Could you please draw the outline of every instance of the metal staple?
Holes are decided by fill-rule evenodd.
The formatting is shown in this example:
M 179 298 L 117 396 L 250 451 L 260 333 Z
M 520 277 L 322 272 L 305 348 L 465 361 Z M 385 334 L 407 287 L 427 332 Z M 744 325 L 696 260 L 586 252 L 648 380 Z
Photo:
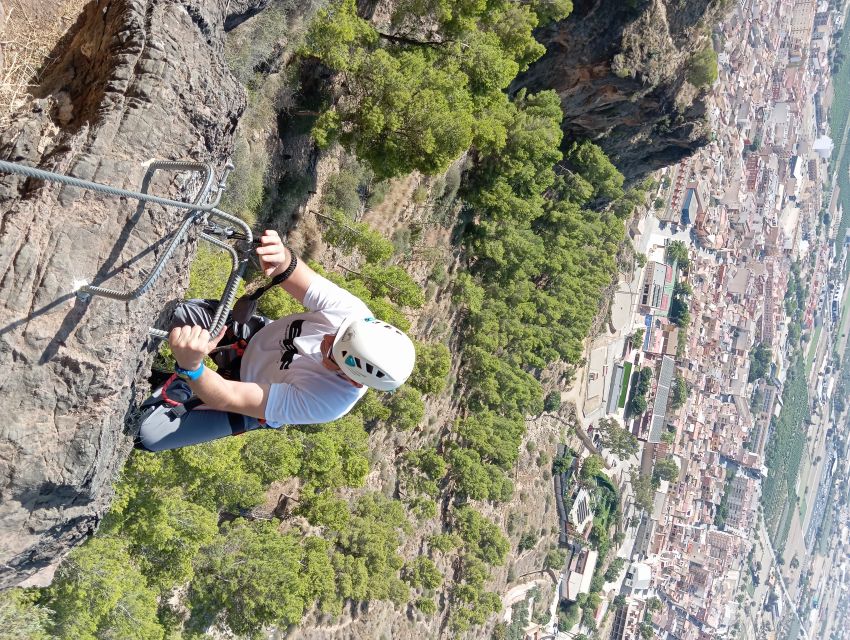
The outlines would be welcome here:
M 35 179 L 49 181 L 100 193 L 106 195 L 138 200 L 189 211 L 150 273 L 140 285 L 128 292 L 92 285 L 83 286 L 76 293 L 83 300 L 93 294 L 124 301 L 138 298 L 148 291 L 161 274 L 165 265 L 193 224 L 204 222 L 210 217 L 216 217 L 240 227 L 247 243 L 251 243 L 253 239 L 251 229 L 244 221 L 217 208 L 233 165 L 229 161 L 225 166 L 212 199 L 208 198 L 214 177 L 214 171 L 210 164 L 184 161 L 157 161 L 151 162 L 143 180 L 143 188 L 139 192 L 122 189 L 17 163 L 0 160 L 0 172 L 15 174 Z M 154 196 L 145 192 L 154 171 L 159 170 L 192 171 L 203 175 L 204 182 L 194 202 L 187 202 Z M 231 272 L 221 297 L 210 331 L 212 335 L 217 335 L 221 330 L 247 265 L 247 258 L 240 258 L 233 247 L 205 233 L 200 233 L 201 238 L 227 251 L 231 257 Z M 152 338 L 165 339 L 168 333 L 151 327 L 149 334 Z

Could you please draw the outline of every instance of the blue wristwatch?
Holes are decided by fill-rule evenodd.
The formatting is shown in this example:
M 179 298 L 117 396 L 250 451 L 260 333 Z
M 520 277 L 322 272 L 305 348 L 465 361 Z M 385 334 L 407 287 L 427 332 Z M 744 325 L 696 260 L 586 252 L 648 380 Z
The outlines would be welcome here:
M 175 365 L 175 374 L 182 379 L 189 381 L 196 381 L 202 374 L 205 368 L 205 366 L 202 361 L 198 368 L 194 370 L 188 370 L 183 368 L 178 365 Z

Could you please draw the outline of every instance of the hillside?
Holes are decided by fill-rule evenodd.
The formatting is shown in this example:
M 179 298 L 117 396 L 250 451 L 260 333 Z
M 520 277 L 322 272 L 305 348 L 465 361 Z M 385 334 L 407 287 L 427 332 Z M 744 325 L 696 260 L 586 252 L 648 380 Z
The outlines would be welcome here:
M 154 353 L 136 359 L 145 329 L 184 288 L 193 245 L 184 248 L 156 296 L 125 307 L 97 297 L 89 306 L 73 300 L 58 272 L 96 272 L 133 280 L 137 252 L 156 242 L 166 214 L 141 219 L 127 207 L 116 219 L 105 202 L 4 179 L 3 203 L 16 213 L 3 238 L 9 300 L 25 308 L 67 307 L 67 314 L 16 314 L 2 338 L 4 359 L 39 363 L 28 385 L 46 391 L 32 399 L 6 386 L 7 412 L 40 427 L 35 448 L 15 420 L 2 434 L 8 450 L 5 492 L 14 508 L 4 520 L 4 584 L 14 585 L 54 562 L 95 528 L 99 533 L 62 565 L 52 587 L 15 605 L 26 617 L 49 605 L 56 637 L 98 637 L 136 622 L 138 638 L 198 632 L 213 625 L 250 637 L 265 627 L 302 638 L 484 637 L 510 586 L 563 562 L 551 475 L 558 444 L 581 449 L 570 404 L 559 404 L 583 359 L 587 334 L 603 325 L 609 290 L 619 268 L 633 268 L 625 232 L 634 208 L 646 205 L 644 175 L 705 143 L 699 83 L 687 69 L 707 38 L 704 25 L 716 9 L 694 3 L 673 20 L 660 0 L 620 12 L 568 2 L 498 3 L 485 7 L 399 4 L 299 6 L 275 2 L 208 3 L 196 11 L 146 2 L 109 4 L 104 14 L 89 7 L 60 45 L 35 94 L 2 136 L 2 157 L 51 167 L 130 188 L 142 179 L 140 162 L 153 156 L 221 161 L 232 152 L 236 168 L 222 206 L 255 226 L 286 231 L 292 247 L 416 339 L 420 365 L 407 388 L 386 398 L 369 395 L 352 415 L 324 427 L 265 432 L 156 456 L 133 454 L 112 495 L 110 488 L 130 446 L 126 409 L 146 392 L 143 380 Z M 202 250 L 194 263 L 187 296 L 215 296 L 223 284 L 218 255 Z M 604 561 L 620 515 L 615 503 L 592 534 Z M 273 318 L 295 310 L 281 295 L 270 295 L 262 310 Z M 611 483 L 601 469 L 582 471 L 582 481 L 597 489 Z M 651 56 L 637 45 L 649 33 L 664 34 Z M 85 259 L 76 248 L 81 238 L 102 238 Z M 103 588 L 114 594 L 111 603 L 95 606 L 89 598 Z M 58 247 L 55 238 L 70 220 L 83 220 Z M 186 193 L 190 184 L 172 181 L 157 187 Z M 67 448 L 47 449 L 58 432 Z

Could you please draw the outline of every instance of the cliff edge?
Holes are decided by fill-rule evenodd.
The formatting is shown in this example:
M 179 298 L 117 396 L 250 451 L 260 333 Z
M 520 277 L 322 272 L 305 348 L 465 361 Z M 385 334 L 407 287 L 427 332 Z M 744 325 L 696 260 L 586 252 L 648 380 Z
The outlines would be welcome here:
M 66 551 L 92 531 L 108 505 L 113 481 L 133 442 L 124 424 L 134 397 L 145 391 L 141 381 L 151 365 L 146 333 L 166 306 L 186 287 L 190 242 L 181 247 L 152 291 L 129 304 L 96 297 L 84 303 L 73 291 L 83 281 L 126 291 L 139 283 L 164 247 L 163 238 L 175 230 L 184 213 L 127 201 L 14 176 L 0 175 L 0 306 L 0 367 L 4 372 L 0 386 L 0 488 L 0 588 L 50 581 L 50 570 Z M 148 159 L 191 159 L 220 165 L 230 150 L 231 137 L 244 105 L 243 91 L 229 74 L 223 58 L 223 25 L 230 16 L 227 0 L 199 0 L 177 3 L 148 0 L 109 0 L 87 5 L 78 20 L 55 49 L 35 95 L 0 136 L 0 158 L 133 190 L 139 189 Z M 185 199 L 197 189 L 184 173 L 158 176 L 149 188 L 152 193 Z
M 710 128 L 706 118 L 705 87 L 695 87 L 689 80 L 689 68 L 696 52 L 711 45 L 710 26 L 723 9 L 723 2 L 711 0 L 577 0 L 568 19 L 540 28 L 534 35 L 548 51 L 513 83 L 512 92 L 524 87 L 533 92 L 554 89 L 561 98 L 564 117 L 565 142 L 576 139 L 590 139 L 601 147 L 627 179 L 637 179 L 659 168 L 673 164 L 709 142 Z

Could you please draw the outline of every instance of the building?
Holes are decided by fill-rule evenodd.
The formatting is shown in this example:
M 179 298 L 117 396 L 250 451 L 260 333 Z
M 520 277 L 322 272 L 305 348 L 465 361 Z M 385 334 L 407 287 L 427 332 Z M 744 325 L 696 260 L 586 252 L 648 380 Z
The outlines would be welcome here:
M 580 594 L 589 593 L 591 580 L 597 564 L 598 552 L 589 548 L 575 548 L 565 567 L 565 574 L 560 586 L 560 597 L 562 601 L 575 602 Z
M 681 223 L 686 226 L 697 220 L 701 212 L 704 208 L 704 204 L 699 194 L 695 184 L 691 183 L 688 187 L 684 197 L 681 212 Z
M 756 509 L 757 481 L 742 474 L 738 474 L 731 481 L 726 494 L 727 506 L 726 529 L 733 529 L 746 536 L 753 526 Z
M 568 523 L 568 529 L 569 533 L 575 536 L 586 538 L 592 526 L 593 518 L 593 513 L 590 507 L 590 497 L 587 491 L 582 487 L 576 494 L 574 498 L 572 507 L 569 512 Z
M 658 316 L 666 317 L 669 313 L 674 284 L 674 275 L 673 268 L 669 265 L 650 260 L 644 270 L 644 279 L 640 302 L 640 309 L 642 313 L 651 314 Z
M 645 341 L 646 345 L 644 349 L 645 353 L 652 356 L 668 356 L 675 357 L 678 345 L 678 340 L 679 328 L 665 318 L 661 317 L 654 317 L 646 330 L 647 334 Z
M 655 397 L 652 409 L 652 416 L 650 429 L 647 441 L 653 443 L 659 443 L 665 429 L 667 409 L 669 403 L 671 388 L 674 380 L 675 368 L 675 360 L 671 357 L 666 355 L 662 357 L 662 362 L 658 378 Z
M 651 595 L 650 590 L 652 582 L 652 572 L 651 568 L 647 563 L 641 562 L 634 562 L 628 568 L 623 585 L 624 591 L 633 597 L 643 599 Z

